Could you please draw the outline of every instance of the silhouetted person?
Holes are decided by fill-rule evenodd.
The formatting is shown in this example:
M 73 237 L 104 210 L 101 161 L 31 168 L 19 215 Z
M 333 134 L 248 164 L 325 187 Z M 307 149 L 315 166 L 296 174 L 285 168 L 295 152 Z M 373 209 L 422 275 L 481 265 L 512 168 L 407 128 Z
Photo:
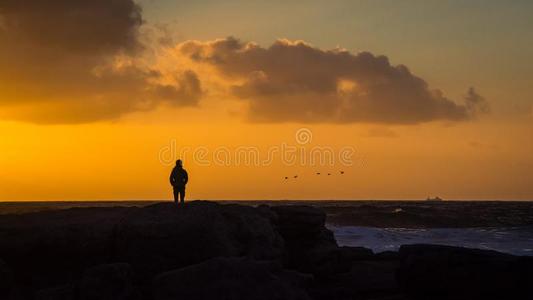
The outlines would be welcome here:
M 183 167 L 181 160 L 177 160 L 176 165 L 173 169 L 170 175 L 170 183 L 173 187 L 174 200 L 178 205 L 180 201 L 183 206 L 185 199 L 185 187 L 188 181 L 188 175 L 186 171 Z

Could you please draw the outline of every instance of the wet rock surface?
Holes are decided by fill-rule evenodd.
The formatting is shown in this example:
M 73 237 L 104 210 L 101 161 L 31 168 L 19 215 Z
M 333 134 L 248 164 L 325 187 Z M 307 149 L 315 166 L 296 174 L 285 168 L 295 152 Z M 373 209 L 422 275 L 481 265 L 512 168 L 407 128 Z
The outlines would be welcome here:
M 375 253 L 363 247 L 339 247 L 331 231 L 325 227 L 326 213 L 320 209 L 303 206 L 250 206 L 194 201 L 180 209 L 172 203 L 160 203 L 140 208 L 81 208 L 16 215 L 0 216 L 0 270 L 0 299 L 63 299 L 68 300 L 111 299 L 137 300 L 196 299 L 426 299 L 483 299 L 496 295 L 508 299 L 526 299 L 532 297 L 533 263 L 531 258 L 514 256 L 490 251 L 430 245 L 403 246 L 398 252 Z

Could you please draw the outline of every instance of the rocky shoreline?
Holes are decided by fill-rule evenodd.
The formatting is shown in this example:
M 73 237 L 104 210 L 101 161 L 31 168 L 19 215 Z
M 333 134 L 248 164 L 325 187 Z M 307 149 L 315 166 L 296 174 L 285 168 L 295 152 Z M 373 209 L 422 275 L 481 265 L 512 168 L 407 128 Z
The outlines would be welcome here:
M 321 209 L 304 206 L 252 206 L 195 201 L 178 210 L 173 203 L 159 203 L 145 207 L 81 208 L 16 215 L 0 215 L 0 299 L 12 300 L 27 299 L 84 299 L 136 300 L 205 299 L 449 299 L 487 299 L 497 297 L 508 299 L 525 299 L 533 297 L 533 258 L 516 256 L 490 251 L 431 245 L 403 245 L 398 252 L 375 253 L 363 247 L 339 247 L 331 231 L 325 227 L 326 215 Z

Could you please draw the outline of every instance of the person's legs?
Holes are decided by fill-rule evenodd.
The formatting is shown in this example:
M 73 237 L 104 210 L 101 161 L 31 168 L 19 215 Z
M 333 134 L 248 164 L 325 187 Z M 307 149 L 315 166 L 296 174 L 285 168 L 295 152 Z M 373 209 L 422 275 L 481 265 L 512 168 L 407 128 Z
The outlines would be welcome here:
M 179 198 L 179 189 L 174 187 L 173 189 L 174 201 L 177 205 L 178 204 Z
M 185 203 L 185 188 L 181 188 L 179 194 L 180 192 L 180 201 L 183 206 Z

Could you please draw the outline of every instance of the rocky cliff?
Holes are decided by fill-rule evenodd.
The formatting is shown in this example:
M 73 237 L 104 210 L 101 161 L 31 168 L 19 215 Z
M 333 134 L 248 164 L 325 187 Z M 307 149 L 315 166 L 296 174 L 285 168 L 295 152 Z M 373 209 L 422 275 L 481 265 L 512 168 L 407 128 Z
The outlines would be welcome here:
M 325 227 L 326 216 L 320 209 L 302 206 L 262 206 L 224 205 L 210 202 L 194 201 L 181 208 L 176 208 L 173 203 L 161 203 L 141 208 L 83 208 L 0 217 L 0 299 L 66 299 L 70 300 L 109 299 L 115 300 L 228 299 L 425 299 L 431 298 L 446 299 L 484 299 L 495 296 L 532 297 L 533 259 L 526 257 L 517 257 L 494 252 L 450 247 L 424 245 L 404 246 L 399 251 L 375 254 L 370 250 L 360 247 L 338 247 L 332 232 Z

